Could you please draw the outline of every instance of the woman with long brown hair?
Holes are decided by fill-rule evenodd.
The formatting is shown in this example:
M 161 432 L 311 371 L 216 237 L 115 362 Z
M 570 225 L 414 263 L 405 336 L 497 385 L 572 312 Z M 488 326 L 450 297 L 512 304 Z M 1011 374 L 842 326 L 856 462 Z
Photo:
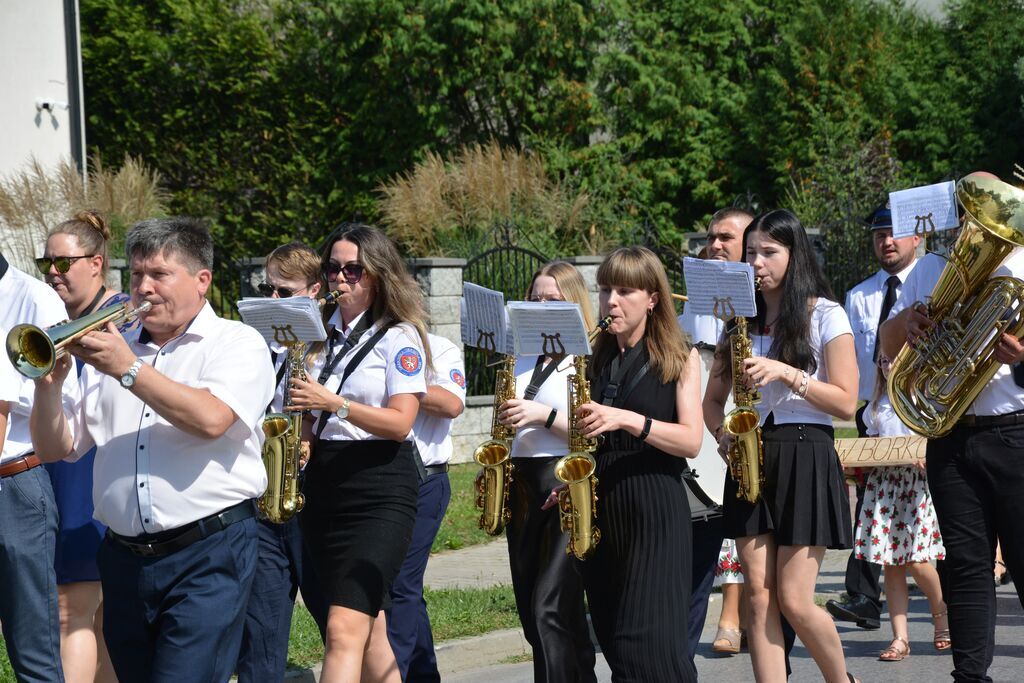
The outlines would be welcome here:
M 290 410 L 314 410 L 311 424 L 312 452 L 305 476 L 306 507 L 301 516 L 303 537 L 329 605 L 322 681 L 399 681 L 400 674 L 387 636 L 383 610 L 389 603 L 389 589 L 404 560 L 414 527 L 419 484 L 410 432 L 418 413 L 420 397 L 426 392 L 424 365 L 430 362 L 420 287 L 409 275 L 394 243 L 382 231 L 366 225 L 345 223 L 328 238 L 320 260 L 330 289 L 341 292 L 336 303 L 325 307 L 324 320 L 330 336 L 307 379 L 292 379 Z
M 102 595 L 96 558 L 105 530 L 104 526 L 93 518 L 92 478 L 95 453 L 94 448 L 76 462 L 54 462 L 45 465 L 50 475 L 60 519 L 55 555 L 61 630 L 61 657 L 65 678 L 68 683 L 116 680 L 102 636 Z M 83 211 L 53 228 L 48 235 L 43 256 L 35 261 L 45 280 L 65 303 L 69 318 L 73 320 L 103 308 L 128 302 L 128 295 L 106 286 L 108 270 L 108 243 L 111 233 L 103 218 L 95 211 Z M 77 365 L 79 373 L 83 365 L 78 361 Z
M 624 247 L 611 252 L 598 269 L 600 315 L 613 317 L 607 332 L 596 340 L 591 370 L 593 400 L 578 409 L 578 423 L 586 438 L 603 436 L 596 453 L 598 485 L 597 522 L 603 536 L 592 557 L 581 564 L 593 626 L 616 681 L 671 682 L 696 681 L 696 673 L 689 658 L 686 638 L 691 568 L 690 512 L 681 476 L 685 459 L 697 456 L 702 438 L 699 361 L 696 349 L 690 348 L 679 328 L 664 267 L 654 253 L 644 247 Z
M 517 429 L 511 452 L 515 469 L 509 499 L 512 516 L 507 526 L 508 552 L 517 608 L 524 633 L 533 650 L 534 680 L 538 683 L 595 681 L 594 668 L 595 656 L 586 622 L 582 583 L 571 556 L 565 551 L 569 535 L 561 529 L 558 507 L 542 508 L 551 490 L 559 484 L 553 472 L 557 460 L 568 453 L 567 379 L 573 374 L 573 356 L 521 356 L 516 358 L 516 398 L 501 404 L 499 420 Z M 572 264 L 555 260 L 536 270 L 526 293 L 527 300 L 537 302 L 566 301 L 578 304 L 588 331 L 595 326 L 590 298 L 583 278 Z

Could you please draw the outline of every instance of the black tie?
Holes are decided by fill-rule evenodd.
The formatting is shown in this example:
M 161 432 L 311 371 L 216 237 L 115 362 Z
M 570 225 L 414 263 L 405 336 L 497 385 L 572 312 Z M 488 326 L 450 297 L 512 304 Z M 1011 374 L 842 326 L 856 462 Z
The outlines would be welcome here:
M 888 318 L 890 312 L 897 298 L 897 289 L 901 283 L 899 278 L 895 275 L 890 275 L 886 281 L 886 289 L 882 305 L 881 312 L 876 330 L 876 343 L 873 358 L 877 363 L 879 354 L 879 346 L 877 336 L 877 327 L 880 327 Z

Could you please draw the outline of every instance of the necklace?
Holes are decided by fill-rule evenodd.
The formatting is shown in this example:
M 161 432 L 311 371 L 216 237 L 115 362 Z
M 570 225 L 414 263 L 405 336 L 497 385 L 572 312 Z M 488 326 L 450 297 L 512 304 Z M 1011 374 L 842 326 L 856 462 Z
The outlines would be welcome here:
M 765 323 L 762 327 L 762 332 L 765 336 L 771 334 L 772 325 L 774 325 L 778 321 L 779 317 L 778 314 L 772 321 Z

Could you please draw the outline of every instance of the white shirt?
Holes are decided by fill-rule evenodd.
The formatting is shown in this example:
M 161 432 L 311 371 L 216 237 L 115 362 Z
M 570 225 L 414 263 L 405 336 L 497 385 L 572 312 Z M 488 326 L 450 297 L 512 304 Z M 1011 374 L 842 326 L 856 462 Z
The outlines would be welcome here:
M 859 400 L 870 400 L 874 392 L 876 369 L 874 358 L 878 325 L 886 290 L 886 281 L 891 275 L 882 269 L 853 287 L 847 293 L 845 307 L 853 331 L 857 360 L 860 376 L 858 396 Z M 901 283 L 897 286 L 897 298 L 904 283 L 917 262 L 916 258 L 907 267 L 895 274 Z
M 998 363 L 998 369 L 993 377 L 968 409 L 966 414 L 985 415 L 1001 415 L 1024 410 L 1024 390 L 1015 383 L 1012 374 L 1012 366 Z M 890 319 L 901 311 L 919 301 L 926 301 L 934 288 L 947 262 L 941 257 L 930 253 L 921 259 L 919 265 L 905 282 L 900 295 L 890 314 Z M 1014 249 L 994 273 L 993 277 L 1008 275 L 1024 279 L 1024 249 Z
M 0 362 L 0 401 L 5 401 L 13 403 L 19 400 L 22 381 L 20 376 L 9 362 Z M 4 327 L 0 327 L 0 339 L 6 339 L 7 331 Z
M 684 311 L 677 319 L 678 323 L 683 331 L 689 334 L 694 345 L 702 342 L 713 347 L 717 345 L 724 328 L 724 321 L 712 315 L 689 313 L 689 306 L 684 305 Z
M 427 391 L 424 370 L 425 356 L 418 332 L 409 323 L 400 323 L 389 328 L 378 342 L 346 380 L 340 394 L 354 402 L 373 407 L 385 407 L 392 395 L 413 394 L 418 397 Z M 326 440 L 382 440 L 382 438 L 353 425 L 347 420 L 341 420 L 331 413 L 319 438 Z M 363 333 L 356 344 L 345 352 L 323 384 L 328 390 L 338 393 L 341 377 L 347 365 L 362 346 L 370 340 L 380 327 L 380 321 L 376 321 Z M 311 376 L 317 378 L 324 363 L 325 355 L 319 354 L 313 365 Z M 314 438 L 319 427 L 321 411 L 314 411 Z M 334 341 L 335 352 L 341 352 L 343 341 Z M 340 330 L 340 318 L 337 311 L 333 320 Z M 352 321 L 347 329 L 351 330 L 359 318 Z
M 569 453 L 567 437 L 561 436 L 541 424 L 534 424 L 517 430 L 512 446 L 511 457 L 542 457 L 563 456 Z M 567 379 L 574 373 L 573 356 L 569 355 L 563 359 L 540 387 L 534 401 L 557 410 L 561 415 L 565 415 L 568 408 Z M 515 359 L 516 398 L 522 398 L 533 374 L 538 356 L 520 356 Z
M 9 331 L 18 324 L 28 323 L 44 328 L 54 325 L 68 318 L 64 303 L 54 291 L 44 283 L 9 265 L 7 271 L 0 279 L 0 328 Z M 15 460 L 33 451 L 29 427 L 29 418 L 34 395 L 34 382 L 15 372 L 5 351 L 0 356 L 0 362 L 13 376 L 18 388 L 17 394 L 11 401 L 7 435 L 0 453 L 0 463 Z M 74 372 L 70 372 L 64 385 L 66 405 L 70 405 L 77 379 Z
M 762 402 L 755 405 L 760 414 L 762 426 L 770 413 L 774 413 L 774 424 L 788 424 L 795 423 L 832 425 L 832 416 L 814 407 L 781 381 L 775 381 L 761 388 Z M 811 379 L 828 382 L 828 375 L 823 353 L 824 347 L 832 340 L 845 334 L 852 334 L 849 319 L 838 303 L 820 297 L 814 306 L 810 321 L 809 344 L 818 369 L 813 373 L 808 373 Z M 751 335 L 754 356 L 766 356 L 771 346 L 772 337 L 764 335 Z
M 426 380 L 427 386 L 438 386 L 458 397 L 461 403 L 465 405 L 466 384 L 462 354 L 458 346 L 446 338 L 428 333 L 428 341 L 431 351 L 433 370 L 428 369 Z M 413 435 L 424 466 L 442 465 L 449 461 L 453 453 L 451 434 L 453 419 L 437 417 L 426 414 L 421 407 L 413 427 Z
M 880 398 L 865 410 L 864 419 L 868 436 L 878 436 L 885 437 L 910 435 L 914 433 L 899 419 L 886 394 L 882 394 Z
M 260 452 L 264 435 L 259 425 L 273 393 L 273 374 L 266 343 L 257 331 L 239 322 L 223 319 L 206 303 L 185 332 L 160 348 L 155 343 L 140 341 L 141 328 L 124 334 L 134 354 L 170 379 L 190 387 L 206 389 L 230 407 L 237 418 L 222 437 L 211 439 L 190 435 L 176 428 L 113 377 L 101 373 L 89 364 L 84 366 L 79 382 L 82 398 L 68 418 L 75 437 L 74 451 L 79 457 L 96 444 L 93 494 L 95 517 L 120 535 L 131 536 L 173 529 L 262 494 L 268 484 Z

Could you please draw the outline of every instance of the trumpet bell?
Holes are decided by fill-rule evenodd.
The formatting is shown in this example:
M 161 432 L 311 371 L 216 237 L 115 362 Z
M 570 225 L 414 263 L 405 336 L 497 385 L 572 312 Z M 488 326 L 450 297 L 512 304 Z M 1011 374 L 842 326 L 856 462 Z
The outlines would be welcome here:
M 12 328 L 6 337 L 6 350 L 11 363 L 18 372 L 29 379 L 37 379 L 51 372 L 57 360 L 63 353 L 62 349 L 58 350 L 45 331 L 37 326 L 29 324 L 19 324 Z

